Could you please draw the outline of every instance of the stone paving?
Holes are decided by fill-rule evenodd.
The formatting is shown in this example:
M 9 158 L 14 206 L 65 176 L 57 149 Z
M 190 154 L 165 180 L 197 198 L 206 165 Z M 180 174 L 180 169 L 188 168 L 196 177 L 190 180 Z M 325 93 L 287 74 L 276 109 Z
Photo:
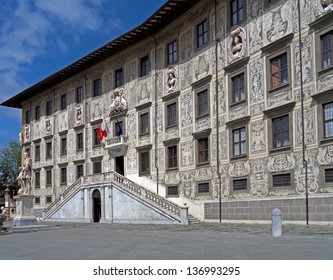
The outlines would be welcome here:
M 62 223 L 40 223 L 40 228 L 30 228 L 19 231 L 10 232 L 10 225 L 8 221 L 3 225 L 9 227 L 9 232 L 0 234 L 0 259 L 7 259 L 11 260 L 20 259 L 44 259 L 48 260 L 61 259 L 90 259 L 94 260 L 111 259 L 142 259 L 146 260 L 157 259 L 196 259 L 265 260 L 275 259 L 326 260 L 333 260 L 333 225 L 295 225 L 287 224 L 283 225 L 283 237 L 273 237 L 271 233 L 271 224 L 200 223 L 187 226 L 181 225 L 104 224 Z

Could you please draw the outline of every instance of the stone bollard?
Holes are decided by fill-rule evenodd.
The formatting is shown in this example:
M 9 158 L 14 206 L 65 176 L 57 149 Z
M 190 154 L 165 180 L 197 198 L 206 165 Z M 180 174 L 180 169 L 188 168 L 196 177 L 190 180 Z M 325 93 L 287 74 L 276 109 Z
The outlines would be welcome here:
M 272 235 L 275 237 L 281 237 L 282 235 L 282 217 L 281 210 L 280 210 L 277 208 L 275 208 L 272 212 Z

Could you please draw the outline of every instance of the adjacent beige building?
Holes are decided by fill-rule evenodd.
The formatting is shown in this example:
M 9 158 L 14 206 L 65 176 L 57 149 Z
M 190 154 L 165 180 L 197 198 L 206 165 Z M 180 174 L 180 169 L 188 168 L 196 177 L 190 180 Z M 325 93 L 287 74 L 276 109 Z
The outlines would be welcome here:
M 269 221 L 274 207 L 281 209 L 284 220 L 305 222 L 308 208 L 310 222 L 333 222 L 333 1 L 300 0 L 300 26 L 298 20 L 298 1 L 290 0 L 195 0 L 170 0 L 144 23 L 76 62 L 16 95 L 1 105 L 22 108 L 22 148 L 30 153 L 33 161 L 33 176 L 36 213 L 48 206 L 81 177 L 114 171 L 180 205 L 189 207 L 189 213 L 204 221 L 234 220 L 243 221 Z M 307 173 L 304 167 L 303 152 L 307 167 Z

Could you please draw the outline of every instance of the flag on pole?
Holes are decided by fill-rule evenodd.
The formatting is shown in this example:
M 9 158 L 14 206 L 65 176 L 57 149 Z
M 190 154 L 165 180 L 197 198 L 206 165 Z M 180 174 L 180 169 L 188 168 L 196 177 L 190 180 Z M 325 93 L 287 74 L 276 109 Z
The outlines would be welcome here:
M 97 128 L 97 136 L 100 141 L 102 141 L 105 136 L 106 139 L 107 135 L 107 131 L 102 129 L 103 128 L 98 127 L 100 128 Z

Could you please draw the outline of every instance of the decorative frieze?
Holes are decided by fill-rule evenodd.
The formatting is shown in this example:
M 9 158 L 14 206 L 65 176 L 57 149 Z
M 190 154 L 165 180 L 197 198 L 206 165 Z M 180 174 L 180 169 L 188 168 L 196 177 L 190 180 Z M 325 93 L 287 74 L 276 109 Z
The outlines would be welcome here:
M 295 161 L 294 154 L 292 153 L 290 154 L 280 154 L 273 156 L 269 157 L 267 166 L 269 171 L 272 172 L 276 172 L 287 171 L 293 169 L 295 166 Z

